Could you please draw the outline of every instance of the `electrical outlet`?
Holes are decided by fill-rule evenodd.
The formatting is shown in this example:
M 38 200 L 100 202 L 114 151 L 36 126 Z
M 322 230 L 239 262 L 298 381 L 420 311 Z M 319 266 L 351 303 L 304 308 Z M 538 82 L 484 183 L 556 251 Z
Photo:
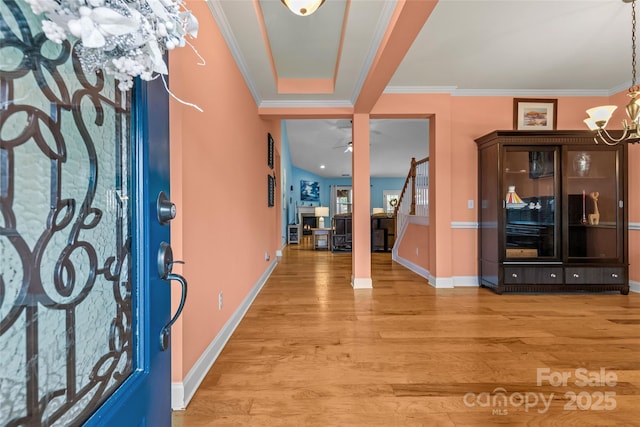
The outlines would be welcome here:
M 218 306 L 219 310 L 221 310 L 223 306 L 223 292 L 221 291 L 218 296 Z
M 469 199 L 468 202 L 468 209 L 473 209 L 474 207 L 474 201 L 473 199 Z
M 266 250 L 265 255 L 265 261 L 269 261 L 270 260 L 270 256 L 268 252 Z

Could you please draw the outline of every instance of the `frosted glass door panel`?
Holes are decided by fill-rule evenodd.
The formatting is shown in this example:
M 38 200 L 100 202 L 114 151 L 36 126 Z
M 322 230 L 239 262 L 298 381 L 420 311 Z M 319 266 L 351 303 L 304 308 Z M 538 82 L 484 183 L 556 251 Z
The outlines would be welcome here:
M 47 40 L 41 32 L 40 21 L 23 1 L 3 0 L 0 4 L 1 20 L 0 59 L 0 361 L 0 425 L 78 425 L 88 417 L 134 369 L 132 353 L 132 289 L 130 257 L 130 196 L 129 99 L 118 91 L 112 78 L 83 74 L 69 44 L 57 45 Z

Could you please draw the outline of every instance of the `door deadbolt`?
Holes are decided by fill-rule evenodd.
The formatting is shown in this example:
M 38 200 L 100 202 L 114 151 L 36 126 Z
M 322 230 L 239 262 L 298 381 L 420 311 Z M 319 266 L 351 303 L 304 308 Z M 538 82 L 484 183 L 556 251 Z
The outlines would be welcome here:
M 171 202 L 163 191 L 161 191 L 158 196 L 157 201 L 157 217 L 160 224 L 165 225 L 176 217 L 176 208 L 175 204 Z

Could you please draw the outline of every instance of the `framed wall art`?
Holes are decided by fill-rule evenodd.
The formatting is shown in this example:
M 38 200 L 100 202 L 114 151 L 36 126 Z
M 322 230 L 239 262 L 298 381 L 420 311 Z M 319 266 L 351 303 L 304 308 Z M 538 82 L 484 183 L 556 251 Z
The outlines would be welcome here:
M 271 134 L 269 132 L 267 140 L 268 139 L 267 143 L 268 147 L 267 156 L 268 161 L 267 162 L 269 168 L 273 169 L 274 167 L 274 140 Z
M 314 181 L 300 180 L 300 198 L 301 202 L 320 202 L 320 192 L 319 183 Z
M 513 125 L 515 130 L 555 130 L 557 127 L 557 99 L 538 99 L 514 98 L 513 113 Z
M 275 204 L 275 176 L 269 175 L 268 176 L 268 207 L 273 207 Z

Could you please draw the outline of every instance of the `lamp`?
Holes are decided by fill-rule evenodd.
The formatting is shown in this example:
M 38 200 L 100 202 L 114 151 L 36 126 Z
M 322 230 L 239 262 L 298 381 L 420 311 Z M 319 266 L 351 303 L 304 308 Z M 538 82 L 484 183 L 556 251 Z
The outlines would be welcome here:
M 626 3 L 632 3 L 632 84 L 628 91 L 628 95 L 631 99 L 626 108 L 626 112 L 630 120 L 629 124 L 626 119 L 622 121 L 623 129 L 623 133 L 621 137 L 617 139 L 611 136 L 605 129 L 613 113 L 618 107 L 614 105 L 610 105 L 595 107 L 587 110 L 588 118 L 584 120 L 590 130 L 598 132 L 594 140 L 597 145 L 600 140 L 608 145 L 615 145 L 623 141 L 634 144 L 640 141 L 640 136 L 638 132 L 640 125 L 640 86 L 636 85 L 636 38 L 635 34 L 636 24 L 636 19 L 635 0 L 622 0 Z
M 320 206 L 319 207 L 315 207 L 314 214 L 317 217 L 319 217 L 319 228 L 325 228 L 324 223 L 324 218 L 325 216 L 329 216 L 329 208 Z
M 281 0 L 284 5 L 292 12 L 297 15 L 302 16 L 308 16 L 312 14 L 323 4 L 325 0 Z

